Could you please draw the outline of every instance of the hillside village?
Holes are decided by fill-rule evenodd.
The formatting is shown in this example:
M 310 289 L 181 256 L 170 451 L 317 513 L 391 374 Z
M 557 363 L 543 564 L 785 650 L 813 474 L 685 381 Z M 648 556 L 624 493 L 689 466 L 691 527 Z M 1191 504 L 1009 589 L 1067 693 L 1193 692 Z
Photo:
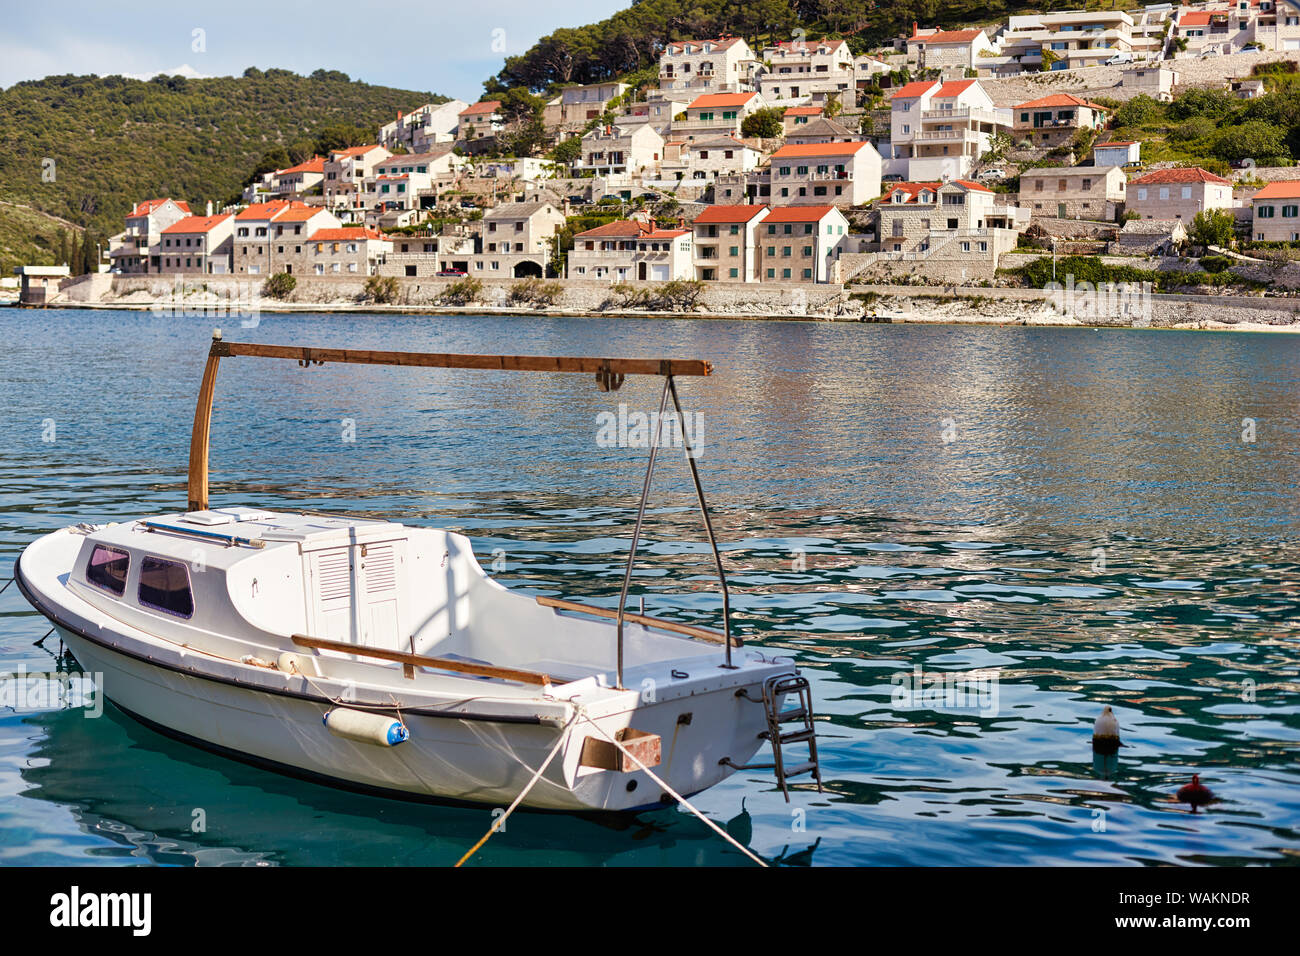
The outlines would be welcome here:
M 531 117 L 508 98 L 420 105 L 379 129 L 374 143 L 340 149 L 253 178 L 236 204 L 198 209 L 180 197 L 141 197 L 110 244 L 102 270 L 119 276 L 382 277 L 398 280 L 597 280 L 604 283 L 843 284 L 853 279 L 991 285 L 1010 254 L 1097 256 L 1123 263 L 1240 246 L 1220 267 L 1252 262 L 1248 249 L 1300 244 L 1300 171 L 1288 155 L 1197 163 L 1157 158 L 1141 139 L 1116 137 L 1117 117 L 1131 101 L 1169 104 L 1198 89 L 1238 102 L 1263 97 L 1271 81 L 1296 72 L 1285 51 L 1300 53 L 1300 10 L 1269 0 L 1213 0 L 1184 6 L 1162 4 L 1131 11 L 1076 11 L 1014 16 L 995 28 L 945 29 L 915 25 L 888 48 L 855 56 L 845 40 L 793 38 L 754 50 L 738 36 L 675 40 L 662 45 L 656 78 L 635 85 L 616 80 L 553 90 Z M 540 124 L 545 136 L 533 156 L 504 155 L 522 123 Z

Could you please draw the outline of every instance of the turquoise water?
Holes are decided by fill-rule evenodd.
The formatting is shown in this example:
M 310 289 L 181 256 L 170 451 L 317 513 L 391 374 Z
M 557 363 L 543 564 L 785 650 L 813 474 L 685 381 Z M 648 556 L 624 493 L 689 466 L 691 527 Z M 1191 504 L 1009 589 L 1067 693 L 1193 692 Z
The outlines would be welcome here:
M 731 574 L 735 622 L 753 643 L 796 656 L 815 686 L 826 793 L 800 785 L 788 806 L 767 776 L 742 772 L 694 801 L 763 857 L 792 865 L 1293 863 L 1300 859 L 1298 480 L 1300 476 L 1300 338 L 1283 334 L 700 321 L 263 315 L 260 325 L 125 312 L 0 311 L 0 572 L 32 538 L 56 527 L 182 508 L 190 423 L 211 325 L 225 325 L 227 339 L 440 351 L 698 357 L 715 362 L 714 377 L 681 381 L 684 405 L 701 416 L 701 470 Z M 324 366 L 236 358 L 222 365 L 213 428 L 213 503 L 368 512 L 465 531 L 505 585 L 614 603 L 646 454 L 597 442 L 600 412 L 657 408 L 656 383 L 630 380 L 619 393 L 600 393 L 586 377 Z M 99 719 L 51 708 L 0 712 L 0 861 L 11 864 L 448 864 L 491 825 L 490 811 L 411 805 L 342 793 L 250 768 L 164 739 L 110 709 Z M 480 865 L 749 865 L 699 822 L 674 809 L 618 821 L 519 813 L 473 860 Z M 717 626 L 721 609 L 680 454 L 665 455 L 633 595 L 652 613 Z M 0 599 L 0 668 L 75 666 L 41 638 L 48 627 L 11 587 Z M 900 697 L 919 667 L 924 675 L 997 675 L 979 701 Z M 1090 725 L 1106 703 L 1117 713 L 1126 745 L 1113 768 L 1093 764 Z M 1220 801 L 1194 816 L 1170 797 L 1197 772 Z

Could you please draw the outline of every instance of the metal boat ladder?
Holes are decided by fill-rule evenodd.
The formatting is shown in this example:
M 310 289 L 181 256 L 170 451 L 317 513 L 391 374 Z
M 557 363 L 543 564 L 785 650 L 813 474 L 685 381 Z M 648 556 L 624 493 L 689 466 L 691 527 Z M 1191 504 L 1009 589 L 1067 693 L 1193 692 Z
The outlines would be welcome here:
M 735 696 L 763 705 L 768 728 L 757 736 L 772 743 L 773 764 L 736 764 L 728 756 L 719 762 L 736 770 L 772 769 L 787 804 L 789 800 L 788 781 L 792 778 L 809 772 L 813 775 L 819 792 L 823 792 L 813 716 L 811 688 L 807 678 L 797 674 L 771 676 L 764 682 L 761 699 L 750 697 L 745 687 L 738 690 Z M 783 749 L 786 744 L 807 743 L 808 757 L 804 762 L 788 764 Z M 782 698 L 793 694 L 797 699 L 797 707 L 782 709 Z M 796 729 L 783 731 L 783 725 L 796 724 Z

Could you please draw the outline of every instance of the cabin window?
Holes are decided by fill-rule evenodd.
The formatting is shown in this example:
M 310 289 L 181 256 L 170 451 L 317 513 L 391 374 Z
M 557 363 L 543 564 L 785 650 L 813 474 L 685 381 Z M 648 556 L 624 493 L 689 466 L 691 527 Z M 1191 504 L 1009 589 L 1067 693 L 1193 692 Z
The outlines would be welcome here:
M 142 605 L 185 618 L 191 617 L 193 613 L 193 601 L 188 572 L 184 564 L 152 557 L 143 557 L 137 596 Z
M 96 546 L 91 554 L 86 571 L 86 581 L 118 596 L 123 595 L 129 566 L 129 556 L 127 552 L 102 546 Z

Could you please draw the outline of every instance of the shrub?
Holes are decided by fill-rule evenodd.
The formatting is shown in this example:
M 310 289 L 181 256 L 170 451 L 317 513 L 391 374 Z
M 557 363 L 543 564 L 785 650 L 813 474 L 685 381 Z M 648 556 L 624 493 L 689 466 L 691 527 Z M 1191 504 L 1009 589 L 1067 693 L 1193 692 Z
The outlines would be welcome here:
M 1215 273 L 1227 271 L 1234 263 L 1230 257 L 1219 255 L 1207 255 L 1198 260 L 1200 266 L 1206 273 Z
M 446 286 L 438 298 L 441 303 L 455 305 L 466 305 L 478 299 L 483 289 L 483 283 L 478 279 L 467 276 Z
M 269 277 L 264 283 L 262 289 L 263 295 L 280 300 L 287 300 L 296 288 L 297 282 L 296 277 L 288 273 L 280 272 Z
M 532 305 L 539 308 L 555 305 L 563 295 L 564 287 L 562 283 L 556 282 L 545 282 L 539 278 L 529 277 L 512 285 L 508 292 L 508 299 L 511 303 Z
M 772 107 L 757 110 L 744 118 L 741 128 L 741 134 L 745 137 L 772 138 L 780 137 L 784 131 L 783 117 L 784 109 Z
M 689 311 L 693 310 L 704 290 L 704 282 L 695 278 L 691 280 L 670 280 L 659 288 L 657 306 L 674 311 Z
M 399 293 L 399 285 L 396 278 L 391 276 L 371 276 L 364 285 L 364 296 L 377 304 L 390 304 L 397 301 Z
M 651 305 L 653 296 L 648 288 L 624 283 L 620 283 L 611 287 L 610 296 L 605 303 L 607 307 L 623 309 L 638 308 L 646 308 Z

